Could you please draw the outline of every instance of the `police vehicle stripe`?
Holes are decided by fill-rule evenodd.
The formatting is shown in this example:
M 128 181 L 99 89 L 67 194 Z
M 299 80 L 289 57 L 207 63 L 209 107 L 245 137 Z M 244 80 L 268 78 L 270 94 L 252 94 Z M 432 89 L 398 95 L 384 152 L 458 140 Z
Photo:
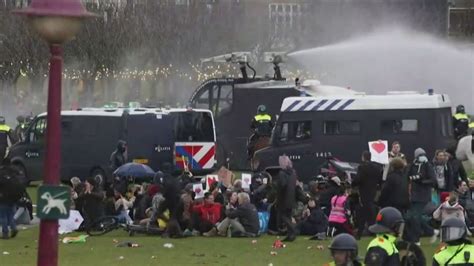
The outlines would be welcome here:
M 304 111 L 309 111 L 313 109 L 318 102 L 317 100 L 314 100 L 311 104 L 304 109 Z
M 338 110 L 343 110 L 355 101 L 354 99 L 350 99 L 348 100 L 337 109 Z
M 326 111 L 330 110 L 340 102 L 342 101 L 339 99 L 337 100 L 335 100 L 327 106 L 324 110 Z
M 301 102 L 301 100 L 296 100 L 296 101 L 289 105 L 284 111 L 285 112 L 289 111 Z
M 312 108 L 312 112 L 313 111 L 319 110 L 317 109 L 319 108 L 327 102 L 329 101 L 327 100 L 322 100 L 322 101 L 318 103 L 315 107 Z
M 311 101 L 308 101 L 305 103 L 299 108 L 298 109 L 297 111 L 303 111 L 309 106 L 315 102 L 314 100 L 309 100 Z
M 301 102 L 299 103 L 290 110 L 288 111 L 292 112 L 299 111 L 301 107 L 302 106 L 306 104 L 309 100 L 304 99 L 306 100 L 301 100 Z

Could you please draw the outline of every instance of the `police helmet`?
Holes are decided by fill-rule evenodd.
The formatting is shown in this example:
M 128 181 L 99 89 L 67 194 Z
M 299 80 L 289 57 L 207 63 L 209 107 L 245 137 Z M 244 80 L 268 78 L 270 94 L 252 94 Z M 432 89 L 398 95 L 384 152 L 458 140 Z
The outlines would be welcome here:
M 16 116 L 18 117 L 16 118 L 18 123 L 24 123 L 25 121 L 25 117 L 21 115 L 18 115 L 20 116 Z
M 459 240 L 465 238 L 467 235 L 466 225 L 463 220 L 456 218 L 452 217 L 447 219 L 442 222 L 441 227 L 441 241 L 447 243 L 445 242 L 449 242 Z
M 465 109 L 464 105 L 458 105 L 456 108 L 456 113 L 465 113 Z
M 358 253 L 358 247 L 356 239 L 351 235 L 346 233 L 342 233 L 333 238 L 332 243 L 328 246 L 331 251 L 331 252 L 338 251 L 350 251 L 350 259 L 354 261 L 357 257 Z
M 257 111 L 259 114 L 265 113 L 267 109 L 265 105 L 259 105 Z
M 5 117 L 1 116 L 0 117 L 0 124 L 2 124 L 2 125 L 6 123 Z
M 375 234 L 388 233 L 394 233 L 400 236 L 403 231 L 404 220 L 400 211 L 395 208 L 391 207 L 386 207 L 381 209 L 376 218 L 376 223 L 368 228 L 370 232 Z

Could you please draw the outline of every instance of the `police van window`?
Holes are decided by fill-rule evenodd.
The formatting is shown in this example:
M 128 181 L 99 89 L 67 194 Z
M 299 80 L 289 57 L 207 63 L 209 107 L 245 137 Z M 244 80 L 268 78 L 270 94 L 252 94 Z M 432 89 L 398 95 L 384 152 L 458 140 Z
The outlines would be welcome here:
M 197 108 L 204 109 L 208 109 L 210 108 L 209 104 L 209 89 L 204 89 L 206 90 L 201 91 L 194 103 L 194 106 Z
M 220 96 L 219 100 L 218 113 L 224 112 L 230 109 L 232 105 L 233 101 L 233 86 L 231 85 L 222 85 L 220 88 Z
M 287 122 L 282 124 L 281 127 L 279 139 L 281 143 L 292 143 L 306 140 L 311 139 L 312 132 L 311 121 L 296 121 L 294 122 Z
M 414 133 L 418 131 L 418 120 L 412 119 L 403 119 L 401 120 L 383 120 L 381 123 L 381 128 L 382 134 L 395 134 L 410 133 Z
M 39 142 L 44 140 L 46 129 L 46 118 L 43 117 L 43 118 L 38 119 L 35 124 L 32 128 L 32 131 L 30 131 L 30 142 Z
M 197 112 L 191 111 L 189 112 L 177 112 L 172 114 L 175 120 L 175 142 L 214 142 L 214 129 L 211 115 L 207 112 Z
M 311 138 L 311 121 L 304 121 L 300 122 L 295 122 L 293 125 L 293 129 L 294 135 L 293 133 L 294 138 L 292 139 L 299 141 L 309 139 Z
M 358 121 L 344 120 L 346 121 L 324 121 L 324 134 L 327 135 L 346 135 L 359 134 L 360 132 L 360 122 Z
M 443 114 L 441 114 L 440 117 L 441 125 L 440 130 L 441 128 L 441 135 L 443 136 L 447 136 L 448 134 L 446 128 L 447 130 L 446 125 L 447 125 L 446 116 Z
M 283 123 L 281 126 L 280 134 L 279 138 L 280 142 L 287 142 L 288 140 L 288 123 Z
M 447 120 L 446 127 L 447 127 L 446 130 L 448 134 L 448 136 L 453 136 L 453 131 L 452 116 L 450 112 L 447 112 L 446 115 L 446 122 Z

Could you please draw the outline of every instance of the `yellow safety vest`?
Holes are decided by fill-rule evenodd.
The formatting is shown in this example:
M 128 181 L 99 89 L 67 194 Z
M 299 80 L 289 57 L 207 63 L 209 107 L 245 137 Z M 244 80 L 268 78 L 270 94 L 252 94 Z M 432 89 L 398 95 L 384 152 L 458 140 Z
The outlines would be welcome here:
M 10 131 L 11 129 L 9 126 L 5 125 L 0 125 L 0 133 L 5 133 Z
M 272 121 L 270 120 L 272 119 L 270 115 L 266 114 L 259 114 L 254 117 L 255 121 L 260 122 Z
M 474 122 L 470 122 L 469 124 L 469 128 L 474 129 Z
M 470 120 L 469 116 L 467 114 L 461 113 L 456 113 L 454 116 L 455 119 L 458 120 Z
M 446 246 L 436 253 L 432 258 L 440 265 L 461 265 L 470 264 L 474 263 L 474 245 L 470 244 L 461 244 L 463 245 L 450 246 Z M 465 256 L 466 251 L 471 255 Z M 468 257 L 468 261 L 466 261 L 466 257 Z
M 376 238 L 371 241 L 368 246 L 367 249 L 368 250 L 373 247 L 379 247 L 386 251 L 387 255 L 390 256 L 399 253 L 399 252 L 396 246 L 395 247 L 395 242 L 397 238 L 395 236 L 389 235 L 380 234 L 376 236 Z

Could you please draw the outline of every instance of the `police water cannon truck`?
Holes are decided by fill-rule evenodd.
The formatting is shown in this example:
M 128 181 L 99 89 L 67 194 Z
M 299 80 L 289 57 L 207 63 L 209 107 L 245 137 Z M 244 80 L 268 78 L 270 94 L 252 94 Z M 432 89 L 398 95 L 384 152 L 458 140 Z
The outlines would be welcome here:
M 264 53 L 264 61 L 273 64 L 274 72 L 273 77 L 258 77 L 250 64 L 251 52 L 236 52 L 227 54 L 204 59 L 201 63 L 234 63 L 240 65 L 241 77 L 235 78 L 215 78 L 207 80 L 198 87 L 191 97 L 190 103 L 193 107 L 212 110 L 216 122 L 217 142 L 217 160 L 219 165 L 226 165 L 233 169 L 250 169 L 247 151 L 247 140 L 252 133 L 250 129 L 250 124 L 257 111 L 258 105 L 265 105 L 269 114 L 274 118 L 280 113 L 280 107 L 284 98 L 303 95 L 314 95 L 324 87 L 317 81 L 301 86 L 285 79 L 282 75 L 280 69 L 280 64 L 285 63 L 287 59 L 285 52 L 272 52 Z M 247 67 L 254 71 L 252 76 L 247 75 Z

